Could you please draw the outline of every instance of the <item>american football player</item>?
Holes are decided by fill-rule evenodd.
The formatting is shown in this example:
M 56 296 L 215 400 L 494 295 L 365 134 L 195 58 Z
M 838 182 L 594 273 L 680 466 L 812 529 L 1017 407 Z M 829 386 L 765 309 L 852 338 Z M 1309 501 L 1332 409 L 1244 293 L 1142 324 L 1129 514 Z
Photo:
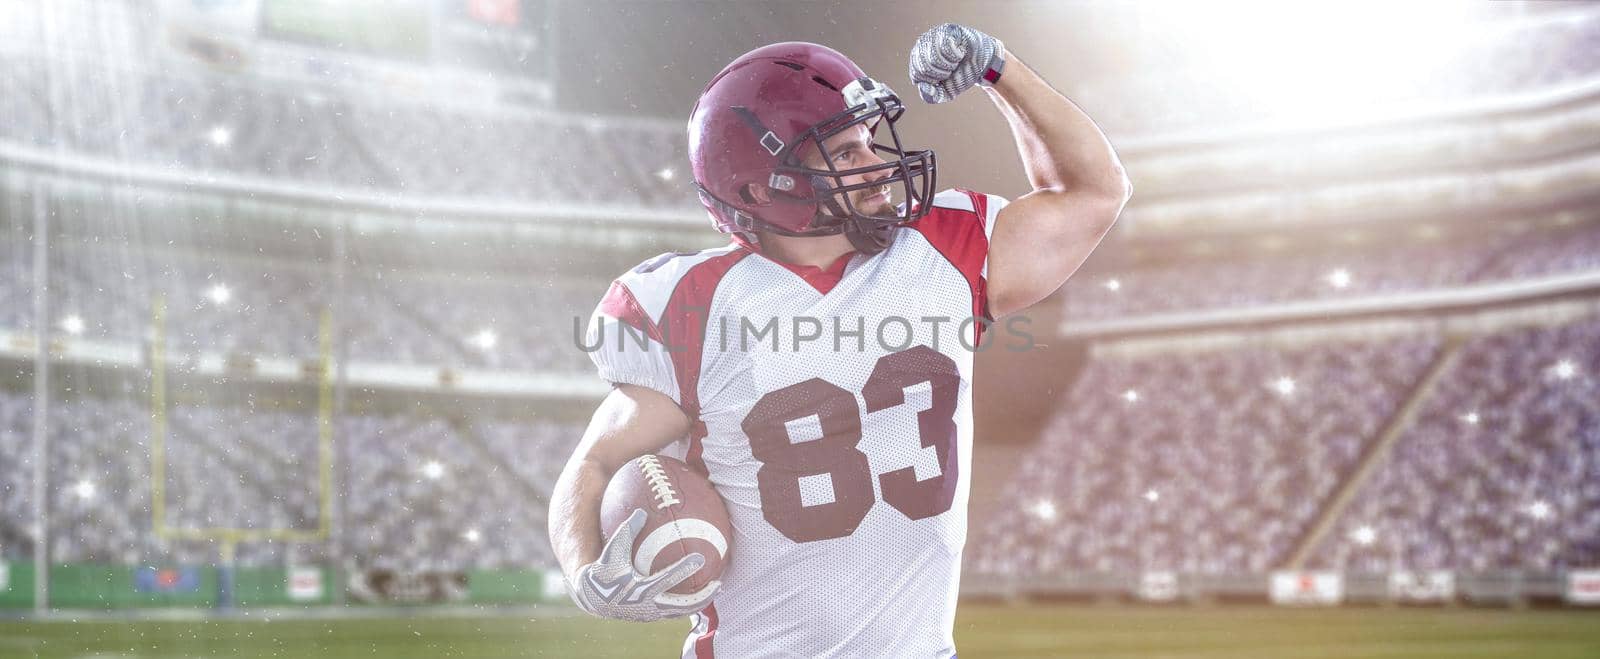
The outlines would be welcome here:
M 900 96 L 835 50 L 806 42 L 762 46 L 734 60 L 709 82 L 691 114 L 689 148 L 697 191 L 716 228 L 731 237 L 726 247 L 657 257 L 616 278 L 590 321 L 588 343 L 600 376 L 613 384 L 555 486 L 549 518 L 551 538 L 574 600 L 592 615 L 643 621 L 694 614 L 682 656 L 955 656 L 952 628 L 964 544 L 972 441 L 972 348 L 995 319 L 1024 310 L 1057 290 L 1108 232 L 1132 192 L 1112 146 L 1089 117 L 987 33 L 946 23 L 923 33 L 910 53 L 910 78 L 925 103 L 944 103 L 978 86 L 1010 124 L 1032 191 L 1014 200 L 957 188 L 938 190 L 934 153 L 906 147 L 896 124 L 906 108 Z M 636 571 L 626 551 L 607 550 L 598 522 L 601 495 L 613 471 L 637 456 L 657 452 L 680 457 L 711 480 L 729 508 L 734 535 L 722 579 L 689 596 L 666 592 L 702 563 L 696 554 L 652 575 Z M 637 524 L 623 524 L 609 546 L 630 547 Z

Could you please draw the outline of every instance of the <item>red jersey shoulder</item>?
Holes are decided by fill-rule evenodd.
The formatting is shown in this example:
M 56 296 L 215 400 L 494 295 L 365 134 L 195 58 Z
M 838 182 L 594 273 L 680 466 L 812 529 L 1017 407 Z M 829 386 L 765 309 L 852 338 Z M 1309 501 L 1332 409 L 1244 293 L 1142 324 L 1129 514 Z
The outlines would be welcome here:
M 998 212 L 1007 202 L 1002 197 L 956 188 L 939 192 L 932 201 L 933 208 L 923 217 L 908 226 L 922 234 L 928 241 L 963 272 L 978 276 L 986 273 L 986 260 L 993 221 Z
M 974 220 L 983 221 L 986 203 L 989 195 L 960 188 L 950 188 L 936 194 L 932 201 L 933 209 L 918 224 L 930 219 L 941 221 L 955 219 Z
M 750 252 L 737 245 L 728 246 L 694 252 L 668 252 L 647 260 L 615 279 L 600 303 L 599 312 L 628 324 L 657 340 L 661 338 L 661 327 L 672 307 L 708 299 L 723 274 Z
M 986 283 L 990 236 L 997 213 L 1007 202 L 1003 197 L 954 188 L 937 193 L 932 201 L 932 207 L 925 216 L 908 226 L 919 233 L 962 275 L 973 291 L 973 316 L 988 318 Z
M 982 268 L 988 250 L 988 243 L 995 217 L 1007 201 L 1001 197 L 953 187 L 936 194 L 932 201 L 932 207 L 926 215 L 908 226 L 922 234 L 935 247 L 965 271 L 968 264 Z

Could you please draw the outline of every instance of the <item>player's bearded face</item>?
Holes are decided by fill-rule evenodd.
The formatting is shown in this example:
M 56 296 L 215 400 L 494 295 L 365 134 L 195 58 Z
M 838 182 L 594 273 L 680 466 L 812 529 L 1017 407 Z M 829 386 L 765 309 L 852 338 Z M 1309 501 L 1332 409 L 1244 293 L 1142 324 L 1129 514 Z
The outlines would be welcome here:
M 858 125 L 825 140 L 827 154 L 834 170 L 849 170 L 881 164 L 886 162 L 872 149 L 873 137 L 866 125 Z M 839 198 L 847 196 L 857 212 L 869 216 L 890 218 L 897 217 L 893 186 L 886 184 L 845 193 L 838 193 Z M 844 186 L 852 186 L 872 180 L 880 180 L 889 176 L 889 171 L 879 171 L 840 177 L 838 181 Z M 829 169 L 830 163 L 824 161 L 822 154 L 814 145 L 809 145 L 804 160 L 805 166 L 825 170 Z

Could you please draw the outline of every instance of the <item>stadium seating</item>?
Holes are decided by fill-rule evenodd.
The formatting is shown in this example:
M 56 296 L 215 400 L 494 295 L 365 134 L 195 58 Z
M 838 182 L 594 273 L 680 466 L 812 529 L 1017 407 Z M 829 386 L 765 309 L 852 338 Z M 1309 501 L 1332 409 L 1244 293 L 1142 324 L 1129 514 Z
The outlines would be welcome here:
M 417 276 L 358 279 L 350 298 L 353 308 L 346 318 L 353 322 L 351 352 L 354 360 L 429 363 L 502 370 L 529 370 L 583 372 L 593 369 L 586 354 L 577 349 L 573 323 L 575 317 L 585 322 L 605 290 L 594 282 L 522 282 L 465 277 Z M 481 335 L 486 329 L 494 340 Z
M 0 471 L 0 560 L 13 559 L 28 555 L 32 535 L 28 532 L 34 512 L 32 448 L 31 444 L 33 423 L 31 406 L 27 397 L 0 394 L 0 461 L 9 467 Z
M 544 529 L 549 489 L 582 429 L 559 422 L 486 420 L 460 427 L 446 420 L 405 415 L 364 414 L 341 417 L 332 428 L 339 455 L 348 458 L 347 481 L 336 491 L 346 516 L 345 555 L 358 567 L 414 570 L 554 566 Z M 301 412 L 235 406 L 182 404 L 173 406 L 164 445 L 166 482 L 165 515 L 171 529 L 316 529 L 320 522 L 318 430 L 315 417 Z M 115 398 L 75 397 L 51 401 L 51 559 L 62 562 L 214 562 L 219 548 L 213 543 L 159 538 L 153 530 L 151 414 L 141 393 L 130 390 Z M 0 463 L 22 466 L 0 472 L 0 558 L 22 558 L 31 552 L 32 494 L 31 396 L 0 391 Z M 328 556 L 325 543 L 246 542 L 237 554 L 241 564 L 281 564 L 289 558 L 314 561 Z
M 188 353 L 204 351 L 299 358 L 318 357 L 321 313 L 336 297 L 330 273 L 321 266 L 177 251 L 71 247 L 51 252 L 52 330 L 63 334 L 62 319 L 76 316 L 84 325 L 77 333 L 86 339 L 136 343 L 146 336 L 153 321 L 152 301 L 159 295 L 165 300 L 165 333 L 168 349 Z M 382 276 L 374 273 L 349 277 L 344 304 L 333 307 L 349 341 L 351 359 L 358 361 L 533 372 L 587 372 L 592 368 L 586 355 L 575 347 L 574 317 L 584 324 L 604 291 L 604 283 L 584 280 L 529 282 L 424 272 Z M 0 249 L 0 271 L 16 274 L 0 280 L 0 329 L 27 330 L 33 325 L 31 255 L 24 250 Z
M 347 511 L 350 531 L 345 544 L 350 560 L 363 567 L 386 569 L 460 569 L 464 567 L 552 566 L 544 522 L 548 499 L 534 499 L 513 483 L 515 476 L 475 449 L 461 433 L 444 420 L 391 416 L 366 416 L 343 419 L 341 425 L 351 459 Z M 541 486 L 548 493 L 551 482 Z
M 1176 571 L 1200 574 L 1255 574 L 1280 567 L 1355 463 L 1404 400 L 1416 390 L 1429 363 L 1450 351 L 1440 337 L 1424 333 L 1354 342 L 1326 341 L 1303 347 L 1267 348 L 1249 345 L 1126 357 L 1098 356 L 1088 365 L 1039 442 L 1019 462 L 1019 472 L 990 519 L 975 522 L 968 563 L 977 573 L 1027 578 L 1070 572 Z M 1600 320 L 1590 318 L 1562 325 L 1498 331 L 1467 340 L 1450 358 L 1433 389 L 1424 392 L 1419 413 L 1401 433 L 1310 556 L 1308 565 L 1374 573 L 1391 569 L 1554 570 L 1595 564 L 1600 556 L 1600 489 L 1595 458 L 1600 442 Z
M 1235 348 L 1131 358 L 1097 358 L 1087 367 L 1037 444 L 1021 461 L 1020 471 L 995 513 L 969 541 L 972 565 L 979 573 L 1021 575 L 1076 571 L 1173 570 L 1207 575 L 1269 570 L 1300 534 L 1347 469 L 1436 353 L 1438 341 L 1425 337 L 1403 337 L 1384 341 L 1323 343 L 1287 348 L 1248 345 Z
M 1446 289 L 1595 271 L 1600 265 L 1600 222 L 1582 222 L 1562 227 L 1529 229 L 1492 240 L 1355 245 L 1247 254 L 1247 258 L 1199 258 L 1122 268 L 1096 264 L 1070 279 L 1061 295 L 1068 322 L 1113 320 L 1159 314 L 1239 309 L 1278 304 Z M 150 302 L 158 292 L 165 296 L 168 346 L 178 351 L 215 351 L 308 358 L 319 354 L 318 319 L 335 294 L 328 271 L 322 266 L 172 252 L 73 247 L 52 252 L 54 328 L 59 332 L 61 318 L 75 314 L 84 322 L 83 337 L 115 341 L 140 341 L 151 321 Z M 588 372 L 586 355 L 574 349 L 573 318 L 585 319 L 603 291 L 603 282 L 584 280 L 517 281 L 454 273 L 400 272 L 387 274 L 365 273 L 350 277 L 339 320 L 348 336 L 353 360 L 499 370 Z M 0 270 L 16 274 L 0 281 L 0 328 L 22 330 L 32 327 L 31 256 L 25 249 L 0 249 Z M 225 302 L 212 298 L 219 284 L 229 292 Z
M 1172 570 L 1204 574 L 1256 573 L 1278 565 L 1434 361 L 1456 349 L 1452 338 L 1421 331 L 1400 336 L 1227 346 L 1140 354 L 1097 354 L 1078 379 L 990 517 L 973 520 L 968 563 L 979 574 L 1027 577 L 1073 572 Z M 697 206 L 681 164 L 688 145 L 680 123 L 455 108 L 408 99 L 375 101 L 349 90 L 283 86 L 241 75 L 96 60 L 72 49 L 0 46 L 0 145 L 181 176 L 246 178 L 302 186 L 307 196 L 371 191 L 388 197 L 685 212 Z M 332 308 L 354 361 L 543 373 L 589 373 L 589 360 L 572 346 L 572 319 L 588 316 L 605 281 L 522 281 L 458 273 L 355 269 L 339 292 L 325 267 L 178 247 L 53 245 L 49 260 L 50 319 L 34 317 L 30 225 L 9 216 L 0 228 L 0 330 L 26 332 L 40 325 L 99 341 L 133 344 L 147 340 L 156 296 L 165 300 L 165 342 L 169 349 L 308 358 L 320 354 L 319 319 Z M 1600 562 L 1600 322 L 1588 320 L 1557 327 L 1513 330 L 1467 339 L 1421 409 L 1312 554 L 1311 565 L 1375 571 L 1391 568 L 1556 569 Z M 544 520 L 550 489 L 581 427 L 547 420 L 455 419 L 363 411 L 336 419 L 342 553 L 320 543 L 251 542 L 239 549 L 243 564 L 346 560 L 361 567 L 409 570 L 553 566 Z M 1207 254 L 1093 264 L 1067 284 L 1063 298 L 1068 322 L 1123 319 L 1523 281 L 1600 269 L 1600 222 L 1580 216 L 1568 223 L 1513 231 L 1492 222 L 1447 226 L 1445 239 L 1381 238 L 1264 252 L 1236 245 Z M 322 523 L 317 419 L 303 411 L 184 400 L 167 415 L 163 511 L 180 528 L 315 528 Z M 125 391 L 61 396 L 49 406 L 51 560 L 63 562 L 211 562 L 219 555 L 215 543 L 161 538 L 155 533 L 151 420 L 145 393 Z M 1600 78 L 1600 12 L 1586 9 L 1484 37 L 1468 63 L 1382 104 L 1445 103 L 1555 87 Z M 1111 133 L 1138 136 L 1231 126 L 1270 118 L 1191 87 L 1206 78 L 1179 73 L 1088 87 L 1083 98 Z M 0 559 L 27 557 L 33 520 L 31 395 L 11 387 L 0 396 Z M 135 3 L 114 3 L 113 23 L 154 31 Z M 0 24 L 0 42 L 32 37 L 26 28 Z M 155 41 L 123 34 L 120 47 Z
M 1469 241 L 1417 241 L 1406 235 L 1386 237 L 1380 242 L 1369 236 L 1364 244 L 1326 246 L 1274 252 L 1253 251 L 1241 246 L 1228 247 L 1227 257 L 1186 258 L 1127 267 L 1103 265 L 1080 272 L 1063 288 L 1064 311 L 1069 322 L 1117 319 L 1159 314 L 1236 309 L 1278 304 L 1436 290 L 1600 270 L 1600 222 L 1588 221 L 1565 227 L 1526 229 L 1518 235 L 1491 224 Z
M 1317 549 L 1312 565 L 1377 572 L 1390 569 L 1541 570 L 1587 567 L 1600 560 L 1600 367 L 1600 320 L 1591 319 L 1555 327 L 1508 331 L 1470 340 L 1431 396 L 1414 424 L 1397 440 L 1393 454 L 1373 476 Z
M 112 72 L 102 68 L 63 66 L 34 54 L 0 52 L 0 85 L 8 90 L 0 105 L 8 120 L 0 129 L 0 142 L 112 160 L 154 170 L 252 177 L 313 184 L 323 188 L 545 204 L 604 203 L 637 207 L 696 208 L 697 202 L 684 177 L 662 172 L 680 166 L 687 148 L 681 126 L 646 121 L 597 119 L 574 115 L 487 113 L 472 116 L 419 104 L 372 103 L 333 92 L 301 93 L 234 77 L 168 74 L 140 69 Z
M 0 117 L 0 141 L 127 163 L 156 170 L 244 176 L 395 194 L 551 203 L 600 203 L 679 210 L 696 208 L 695 195 L 680 170 L 688 144 L 678 122 L 601 119 L 568 114 L 465 110 L 389 96 L 377 103 L 352 90 L 287 88 L 241 76 L 190 70 L 180 72 L 119 62 L 115 70 L 79 59 L 97 55 L 60 48 L 47 60 L 48 48 L 0 48 Z M 1369 99 L 1369 105 L 1403 105 L 1421 98 L 1437 103 L 1558 86 L 1600 75 L 1590 54 L 1600 42 L 1600 12 L 1584 11 L 1483 34 L 1465 62 L 1428 74 L 1403 97 Z M 1224 127 L 1268 119 L 1246 99 L 1211 93 L 1209 77 L 1190 75 L 1180 67 L 1160 76 L 1083 83 L 1074 93 L 1095 109 L 1096 120 L 1118 135 L 1159 134 L 1201 127 Z M 116 46 L 152 40 L 145 32 L 158 30 L 135 8 L 107 2 L 96 12 L 117 12 L 97 23 L 102 29 L 128 32 Z
M 1004 574 L 1154 569 L 1217 573 L 1256 571 L 1274 566 L 1438 354 L 1443 338 L 1423 334 L 1274 347 L 1251 344 L 1136 356 L 1099 355 L 1090 362 L 991 519 L 975 522 L 971 561 L 975 571 Z M 1600 321 L 1506 331 L 1468 340 L 1410 427 L 1313 556 L 1316 564 L 1376 570 L 1400 560 L 1410 567 L 1555 568 L 1600 560 L 1600 493 L 1589 457 L 1600 444 L 1600 402 L 1591 373 L 1600 373 Z M 543 507 L 510 510 L 486 502 L 545 497 L 579 428 L 556 423 L 480 421 L 461 423 L 407 416 L 355 415 L 338 420 L 336 431 L 352 457 L 345 503 L 359 533 L 346 539 L 353 556 L 377 566 L 431 560 L 460 565 L 547 565 L 550 558 L 541 534 Z M 175 406 L 169 420 L 168 517 L 178 526 L 315 527 L 315 420 L 303 413 L 186 403 Z M 60 559 L 122 561 L 154 555 L 205 559 L 214 547 L 154 539 L 149 526 L 149 420 L 142 393 L 126 392 L 118 399 L 78 397 L 54 401 L 51 414 L 53 543 Z M 470 337 L 429 335 L 441 327 L 463 327 L 471 317 L 537 328 L 538 319 L 494 316 L 498 301 L 524 291 L 513 284 L 482 282 L 444 290 L 425 279 L 382 282 L 395 288 L 359 295 L 368 335 L 400 337 L 393 343 L 430 348 L 355 353 L 369 359 L 453 360 L 496 368 L 581 368 L 581 359 L 558 363 L 503 333 L 494 354 L 475 357 Z M 22 552 L 32 510 L 29 468 L 0 472 L 0 552 Z M 0 462 L 29 465 L 32 417 L 27 395 L 7 391 L 0 399 Z M 252 326 L 248 321 L 205 322 L 198 306 L 172 312 L 180 336 L 229 337 Z M 60 263 L 63 298 L 99 310 L 94 276 Z M 1477 261 L 1480 273 L 1519 277 L 1561 261 L 1553 256 L 1535 267 L 1502 258 Z M 173 286 L 204 300 L 205 269 L 180 262 L 172 268 Z M 253 345 L 309 346 L 310 336 L 268 326 Z M 272 562 L 290 550 L 315 557 L 321 549 L 268 546 L 247 549 L 241 559 Z M 273 300 L 272 286 L 297 288 L 291 269 L 269 268 L 262 287 L 261 300 Z M 435 461 L 443 479 L 471 478 L 483 488 L 451 488 L 421 474 Z M 1583 267 L 1594 254 L 1575 241 L 1552 246 Z M 1374 531 L 1371 547 L 1350 541 L 1363 526 Z M 234 302 L 248 304 L 251 286 L 240 283 Z M 479 542 L 462 540 L 474 528 Z

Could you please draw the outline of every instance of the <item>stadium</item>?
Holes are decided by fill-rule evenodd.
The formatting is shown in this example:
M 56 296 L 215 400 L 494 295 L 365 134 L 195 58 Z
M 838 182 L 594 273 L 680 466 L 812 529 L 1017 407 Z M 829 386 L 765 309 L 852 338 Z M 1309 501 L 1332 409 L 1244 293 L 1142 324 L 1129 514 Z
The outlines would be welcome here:
M 725 246 L 696 195 L 684 122 L 700 91 L 727 61 L 768 42 L 806 40 L 830 45 L 903 92 L 907 52 L 923 29 L 951 20 L 993 33 L 1100 124 L 1135 190 L 1112 231 L 1060 291 L 1028 310 L 1029 350 L 1008 350 L 994 333 L 975 352 L 974 437 L 955 643 L 966 656 L 1600 657 L 1600 4 L 1537 2 L 1288 5 L 1279 3 L 821 2 L 474 0 L 65 0 L 0 4 L 0 460 L 0 657 L 379 656 L 669 656 L 683 642 L 684 620 L 639 624 L 594 619 L 572 603 L 547 529 L 556 482 L 609 390 L 582 345 L 584 327 L 617 276 L 660 254 Z M 938 107 L 910 99 L 902 132 L 940 152 L 940 183 L 1016 198 L 1030 191 L 1006 124 L 973 95 Z

